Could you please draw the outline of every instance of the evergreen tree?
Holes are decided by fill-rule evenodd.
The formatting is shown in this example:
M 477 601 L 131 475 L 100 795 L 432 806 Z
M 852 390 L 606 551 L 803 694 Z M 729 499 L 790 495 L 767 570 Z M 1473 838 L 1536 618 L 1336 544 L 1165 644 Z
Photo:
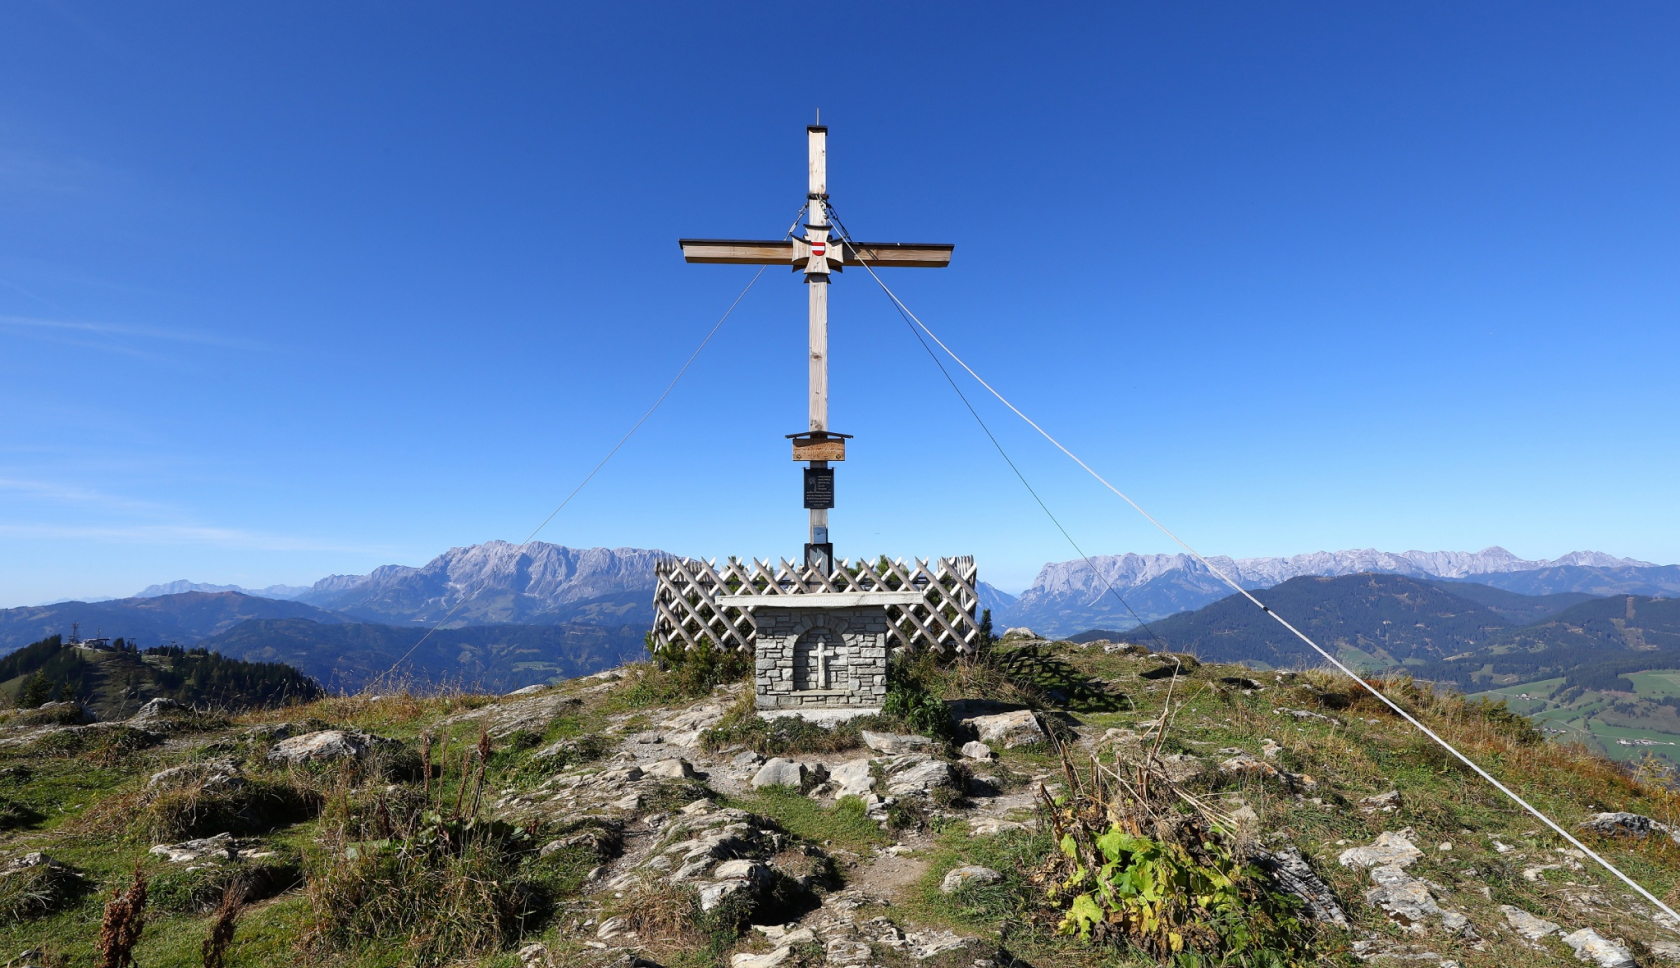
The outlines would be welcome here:
M 27 681 L 21 693 L 19 702 L 21 707 L 28 709 L 38 708 L 47 702 L 51 696 L 52 684 L 38 669 Z

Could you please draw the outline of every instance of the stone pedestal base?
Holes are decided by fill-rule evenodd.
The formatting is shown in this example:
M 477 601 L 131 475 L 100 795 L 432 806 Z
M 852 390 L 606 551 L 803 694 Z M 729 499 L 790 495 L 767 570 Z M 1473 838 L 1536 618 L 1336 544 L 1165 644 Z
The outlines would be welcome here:
M 776 710 L 772 709 L 760 709 L 757 714 L 762 719 L 768 721 L 790 717 L 803 719 L 828 728 L 857 717 L 876 715 L 882 711 L 879 707 L 870 708 L 866 707 L 828 708 L 809 708 Z

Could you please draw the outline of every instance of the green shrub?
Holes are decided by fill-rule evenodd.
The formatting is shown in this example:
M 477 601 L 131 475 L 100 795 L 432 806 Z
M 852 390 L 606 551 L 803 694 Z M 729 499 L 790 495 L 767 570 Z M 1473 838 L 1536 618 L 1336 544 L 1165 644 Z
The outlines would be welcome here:
M 742 681 L 750 677 L 754 668 L 752 655 L 739 650 L 719 648 L 708 638 L 702 637 L 697 647 L 688 649 L 680 641 L 661 648 L 655 647 L 650 633 L 646 642 L 652 659 L 651 667 L 643 668 L 628 687 L 620 691 L 618 698 L 622 704 L 634 707 L 679 703 L 708 695 L 719 685 Z
M 1224 963 L 1270 958 L 1292 963 L 1306 956 L 1305 927 L 1297 915 L 1298 900 L 1270 889 L 1261 870 L 1243 863 L 1210 833 L 1197 845 L 1201 832 L 1175 840 L 1146 838 L 1114 823 L 1090 845 L 1082 845 L 1074 832 L 1064 834 L 1059 848 L 1073 866 L 1072 873 L 1051 887 L 1051 897 L 1066 904 L 1066 915 L 1059 930 L 1085 938 L 1124 939 L 1158 958 L 1197 963 L 1197 955 L 1214 956 Z
M 948 742 L 953 738 L 953 725 L 945 703 L 929 686 L 925 679 L 904 660 L 900 658 L 889 666 L 888 690 L 882 708 L 882 715 L 898 720 L 915 733 Z
M 1076 770 L 1064 753 L 1062 763 L 1067 792 L 1047 813 L 1058 848 L 1035 879 L 1046 886 L 1047 899 L 1064 914 L 1058 930 L 1085 940 L 1138 949 L 1160 963 L 1184 967 L 1206 965 L 1305 965 L 1313 963 L 1312 928 L 1298 916 L 1300 900 L 1276 887 L 1261 869 L 1247 861 L 1247 852 L 1215 825 L 1214 815 L 1181 798 L 1177 787 L 1157 765 L 1138 766 L 1132 783 L 1098 769 Z

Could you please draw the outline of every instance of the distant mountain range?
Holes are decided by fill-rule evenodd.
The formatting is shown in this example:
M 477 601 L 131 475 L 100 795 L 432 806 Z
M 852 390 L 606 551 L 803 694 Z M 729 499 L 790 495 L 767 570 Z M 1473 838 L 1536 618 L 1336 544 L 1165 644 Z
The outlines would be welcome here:
M 220 585 L 178 580 L 166 583 L 150 585 L 131 597 L 138 598 L 151 598 L 193 592 L 217 593 L 230 592 L 276 600 L 293 600 L 310 591 L 312 586 L 271 585 L 260 589 L 251 589 L 236 585 Z
M 649 549 L 576 549 L 539 542 L 522 545 L 493 541 L 450 550 L 419 567 L 386 564 L 365 575 L 333 575 L 305 587 L 278 585 L 255 590 L 182 581 L 150 586 L 130 599 L 0 610 L 0 654 L 80 624 L 83 635 L 123 636 L 146 645 L 192 645 L 230 634 L 215 647 L 234 657 L 286 662 L 341 686 L 373 673 L 386 653 L 401 654 L 404 630 L 473 630 L 452 662 L 426 660 L 424 676 L 480 676 L 486 684 L 515 681 L 503 676 L 502 657 L 533 648 L 532 667 L 592 671 L 591 663 L 638 653 L 640 634 L 650 623 L 654 565 L 668 553 Z M 1504 626 L 1537 622 L 1552 610 L 1615 594 L 1659 598 L 1680 596 L 1680 568 L 1580 551 L 1552 561 L 1524 560 L 1498 547 L 1475 553 L 1359 550 L 1315 553 L 1284 558 L 1210 559 L 1248 589 L 1274 588 L 1304 577 L 1387 575 L 1425 581 L 1441 595 L 1448 584 L 1463 584 L 1456 594 Z M 1125 631 L 1137 623 L 1125 604 L 1150 623 L 1201 608 L 1229 596 L 1231 590 L 1188 555 L 1124 555 L 1046 564 L 1031 587 L 1017 598 L 980 582 L 981 607 L 991 609 L 995 629 L 1026 625 L 1046 635 L 1069 635 L 1092 627 Z M 526 628 L 553 626 L 563 631 L 487 634 L 486 628 Z M 1452 653 L 1425 650 L 1416 661 L 1437 661 Z M 1442 627 L 1442 643 L 1470 634 Z M 422 651 L 456 638 L 435 635 Z M 364 657 L 327 661 L 329 651 Z
M 1209 562 L 1248 589 L 1268 588 L 1302 576 L 1328 577 L 1367 573 L 1474 582 L 1527 595 L 1578 593 L 1599 597 L 1624 593 L 1657 597 L 1680 595 L 1680 566 L 1664 566 L 1592 552 L 1575 552 L 1552 561 L 1524 560 L 1501 548 L 1493 547 L 1477 553 L 1412 551 L 1396 554 L 1367 549 L 1306 554 L 1283 558 L 1209 558 Z M 1229 587 L 1189 555 L 1122 555 L 1046 564 L 1031 587 L 1012 602 L 1000 597 L 993 607 L 996 627 L 1025 626 L 1047 635 L 1070 635 L 1089 628 L 1127 629 L 1137 624 L 1133 611 L 1146 622 L 1205 606 L 1232 593 Z
M 330 576 L 297 597 L 299 601 L 374 622 L 432 625 L 447 619 L 450 625 L 591 623 L 615 625 L 651 621 L 655 562 L 671 556 L 664 551 L 623 548 L 574 549 L 540 542 L 517 546 L 501 540 L 450 550 L 419 568 L 387 564 L 364 576 Z
M 540 542 L 517 545 L 496 539 L 479 545 L 453 548 L 420 567 L 385 565 L 366 575 L 331 575 L 309 586 L 272 585 L 262 590 L 181 580 L 149 586 L 133 597 L 148 598 L 191 592 L 230 592 L 276 600 L 292 600 L 364 620 L 392 624 L 434 625 L 447 618 L 451 628 L 470 625 L 651 622 L 655 562 L 670 556 L 661 550 L 589 548 L 577 549 Z
M 650 622 L 654 564 L 668 553 L 642 549 L 574 549 L 536 541 L 522 546 L 494 540 L 480 545 L 454 548 L 420 567 L 386 565 L 366 575 L 331 575 L 309 587 L 281 586 L 253 590 L 180 581 L 148 587 L 138 598 L 190 591 L 229 591 L 308 604 L 352 620 L 394 625 L 433 625 L 445 620 L 450 627 L 502 624 L 586 624 L 612 626 Z M 1248 589 L 1268 588 L 1297 577 L 1374 573 L 1478 583 L 1531 596 L 1573 592 L 1598 597 L 1628 593 L 1656 597 L 1680 595 L 1680 566 L 1666 566 L 1589 551 L 1575 552 L 1550 561 L 1524 559 L 1494 546 L 1479 552 L 1385 552 L 1369 549 L 1247 559 L 1216 557 L 1209 560 Z M 1031 587 L 1017 598 L 980 581 L 981 608 L 991 609 L 995 627 L 1026 626 L 1048 635 L 1066 635 L 1094 627 L 1124 629 L 1137 624 L 1132 612 L 1147 621 L 1199 608 L 1231 593 L 1226 585 L 1190 556 L 1125 554 L 1046 564 Z

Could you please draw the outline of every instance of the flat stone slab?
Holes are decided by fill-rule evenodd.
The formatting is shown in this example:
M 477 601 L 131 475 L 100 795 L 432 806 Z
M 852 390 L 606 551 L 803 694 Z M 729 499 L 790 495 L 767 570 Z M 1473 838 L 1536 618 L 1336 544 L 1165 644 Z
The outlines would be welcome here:
M 930 751 L 942 745 L 929 737 L 917 735 L 885 733 L 863 730 L 860 735 L 869 748 L 878 752 L 892 754 L 923 751 Z
M 880 707 L 813 707 L 808 709 L 758 710 L 758 716 L 762 719 L 769 721 L 787 717 L 800 718 L 810 722 L 829 727 L 862 716 L 873 716 L 881 713 Z

